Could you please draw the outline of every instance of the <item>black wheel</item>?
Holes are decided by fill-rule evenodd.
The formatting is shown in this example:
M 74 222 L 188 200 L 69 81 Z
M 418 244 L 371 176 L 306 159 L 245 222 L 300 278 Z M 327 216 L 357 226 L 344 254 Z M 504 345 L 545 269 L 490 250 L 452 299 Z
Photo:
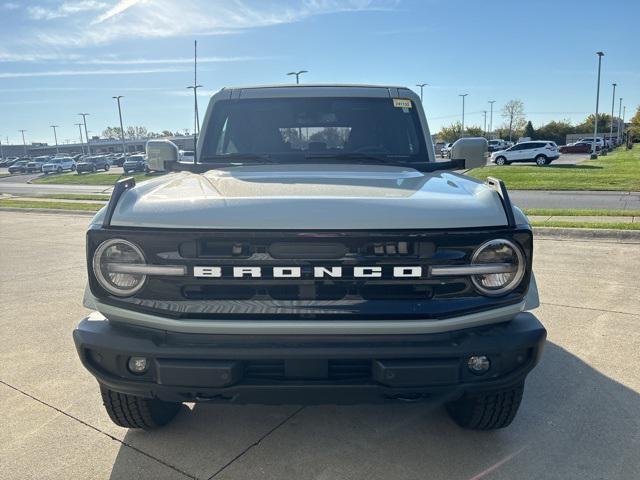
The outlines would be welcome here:
M 110 167 L 110 165 L 109 164 L 105 164 L 104 170 L 106 171 L 104 172 L 109 171 Z
M 462 396 L 459 400 L 447 404 L 447 409 L 451 417 L 455 420 L 457 424 L 464 428 L 478 430 L 492 430 L 506 427 L 512 423 L 520 405 L 524 388 L 524 381 L 509 388 Z
M 535 158 L 535 161 L 538 166 L 545 166 L 547 163 L 547 159 L 544 155 L 540 155 Z
M 495 164 L 499 166 L 503 166 L 503 165 L 507 164 L 506 158 L 501 156 L 500 156 L 495 159 Z
M 62 173 L 62 168 L 60 167 L 57 168 L 57 173 L 60 174 Z
M 175 417 L 181 407 L 181 403 L 176 403 L 166 402 L 156 399 L 149 399 L 115 392 L 101 385 L 100 388 L 104 406 L 112 421 L 121 427 L 151 430 L 167 424 Z

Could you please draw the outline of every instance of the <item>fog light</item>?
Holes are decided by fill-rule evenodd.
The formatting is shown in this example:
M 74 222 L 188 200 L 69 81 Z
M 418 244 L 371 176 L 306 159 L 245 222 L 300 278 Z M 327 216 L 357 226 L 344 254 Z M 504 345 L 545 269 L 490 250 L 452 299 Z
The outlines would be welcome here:
M 148 361 L 146 357 L 130 357 L 128 363 L 128 367 L 131 372 L 135 374 L 141 374 L 146 372 L 148 368 Z
M 467 365 L 469 370 L 473 373 L 478 375 L 486 373 L 489 369 L 491 364 L 489 358 L 485 356 L 470 356 Z

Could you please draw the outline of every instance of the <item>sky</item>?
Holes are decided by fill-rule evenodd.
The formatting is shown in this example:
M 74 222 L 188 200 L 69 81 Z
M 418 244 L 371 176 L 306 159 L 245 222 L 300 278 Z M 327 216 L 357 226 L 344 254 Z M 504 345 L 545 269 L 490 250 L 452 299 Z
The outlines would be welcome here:
M 552 120 L 568 119 L 577 124 L 595 109 L 597 50 L 603 50 L 600 111 L 611 111 L 613 81 L 617 83 L 615 114 L 621 96 L 629 118 L 640 103 L 640 56 L 638 52 L 637 20 L 640 16 L 640 0 L 619 0 L 611 3 L 586 0 L 79 0 L 0 1 L 0 140 L 14 144 L 23 143 L 19 129 L 24 129 L 27 142 L 53 143 L 52 125 L 58 125 L 59 142 L 78 141 L 78 113 L 86 111 L 89 136 L 101 134 L 105 127 L 118 125 L 118 110 L 113 95 L 121 95 L 124 126 L 141 125 L 152 131 L 193 129 L 193 95 L 186 87 L 193 84 L 193 41 L 198 40 L 200 107 L 202 113 L 210 96 L 224 86 L 290 83 L 287 72 L 304 69 L 310 71 L 301 78 L 305 83 L 361 83 L 405 85 L 419 92 L 416 83 L 428 83 L 424 90 L 424 106 L 432 132 L 461 119 L 461 93 L 467 93 L 465 124 L 484 127 L 483 110 L 489 110 L 488 100 L 494 100 L 494 128 L 504 123 L 499 110 L 510 99 L 520 99 L 534 127 Z

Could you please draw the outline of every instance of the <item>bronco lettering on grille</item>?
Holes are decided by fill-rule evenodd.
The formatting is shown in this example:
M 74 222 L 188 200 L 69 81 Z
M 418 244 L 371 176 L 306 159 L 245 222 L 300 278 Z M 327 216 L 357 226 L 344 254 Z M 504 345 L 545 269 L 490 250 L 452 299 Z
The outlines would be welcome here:
M 299 266 L 278 266 L 270 267 L 248 266 L 230 266 L 226 267 L 214 266 L 194 266 L 193 277 L 202 278 L 221 278 L 225 277 L 238 278 L 311 278 L 326 279 L 347 277 L 360 278 L 382 278 L 385 274 L 395 278 L 421 278 L 424 270 L 421 266 L 386 266 L 361 266 L 349 267 L 331 266 L 327 267 L 317 266 L 306 270 Z

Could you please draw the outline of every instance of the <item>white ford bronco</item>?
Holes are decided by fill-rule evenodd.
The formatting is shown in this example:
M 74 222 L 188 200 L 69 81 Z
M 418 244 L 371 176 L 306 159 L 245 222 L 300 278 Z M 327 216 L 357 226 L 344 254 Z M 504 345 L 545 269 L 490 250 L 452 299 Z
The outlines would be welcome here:
M 526 377 L 539 360 L 547 332 L 530 310 L 538 306 L 538 295 L 532 270 L 533 232 L 525 215 L 511 203 L 503 183 L 490 177 L 485 183 L 451 171 L 485 164 L 486 139 L 473 139 L 455 144 L 449 161 L 436 162 L 428 126 L 419 98 L 407 88 L 382 86 L 298 85 L 223 89 L 211 98 L 192 163 L 179 162 L 178 148 L 169 141 L 153 140 L 147 146 L 149 169 L 167 173 L 137 185 L 133 178 L 117 182 L 108 205 L 95 216 L 87 232 L 88 285 L 83 303 L 95 311 L 80 323 L 73 335 L 82 364 L 97 378 L 106 410 L 114 422 L 122 427 L 150 429 L 166 424 L 179 412 L 182 402 L 288 404 L 395 402 L 442 402 L 459 426 L 475 429 L 495 429 L 510 425 L 520 405 Z

